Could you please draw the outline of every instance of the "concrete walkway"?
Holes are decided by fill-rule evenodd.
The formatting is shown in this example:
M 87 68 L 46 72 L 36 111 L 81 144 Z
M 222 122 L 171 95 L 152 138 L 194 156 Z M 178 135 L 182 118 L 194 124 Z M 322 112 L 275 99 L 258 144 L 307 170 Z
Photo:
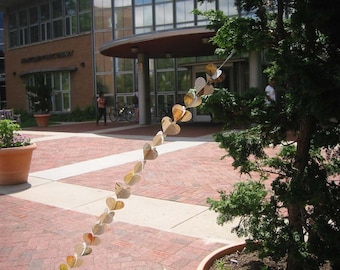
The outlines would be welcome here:
M 8 211 L 0 227 L 3 247 L 0 251 L 0 269 L 58 269 L 59 264 L 65 261 L 65 257 L 72 254 L 74 245 L 82 242 L 82 235 L 90 231 L 98 216 L 104 211 L 106 198 L 114 195 L 113 191 L 114 183 L 121 181 L 137 161 L 142 159 L 142 148 L 145 143 L 152 141 L 153 136 L 159 127 L 131 125 L 95 127 L 93 123 L 78 124 L 52 127 L 46 130 L 24 130 L 23 133 L 39 146 L 34 153 L 28 185 L 0 186 L 0 200 L 2 213 Z M 132 187 L 132 196 L 125 201 L 125 208 L 116 212 L 113 222 L 101 237 L 101 244 L 93 248 L 93 253 L 85 257 L 81 269 L 195 269 L 201 260 L 213 250 L 226 244 L 238 243 L 242 241 L 229 231 L 235 224 L 221 227 L 216 224 L 216 214 L 208 209 L 204 199 L 208 197 L 218 198 L 217 190 L 231 190 L 232 185 L 241 178 L 230 166 L 230 160 L 221 161 L 220 157 L 225 154 L 212 139 L 211 134 L 219 130 L 219 126 L 206 126 L 202 124 L 204 128 L 199 133 L 197 127 L 188 125 L 182 137 L 168 137 L 165 143 L 157 148 L 159 156 L 156 160 L 148 161 L 142 173 L 144 180 Z M 23 246 L 18 247 L 18 242 L 23 242 Z M 30 227 L 38 224 L 39 229 Z M 31 248 L 32 241 L 36 243 Z

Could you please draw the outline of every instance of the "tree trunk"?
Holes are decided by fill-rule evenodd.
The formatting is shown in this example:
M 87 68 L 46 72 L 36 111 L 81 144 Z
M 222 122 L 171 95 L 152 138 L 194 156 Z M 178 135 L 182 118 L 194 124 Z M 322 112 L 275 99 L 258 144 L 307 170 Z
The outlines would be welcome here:
M 313 120 L 311 117 L 305 116 L 301 121 L 299 129 L 299 133 L 297 143 L 297 150 L 296 155 L 295 166 L 293 166 L 297 169 L 297 173 L 294 176 L 291 183 L 292 192 L 295 193 L 292 197 L 296 199 L 296 192 L 294 189 L 298 188 L 303 187 L 309 183 L 303 183 L 303 174 L 306 167 L 308 163 L 309 157 L 310 144 L 311 136 L 313 129 Z M 303 215 L 304 209 L 304 203 L 300 203 L 295 200 L 288 205 L 289 221 L 292 231 L 298 234 L 301 242 L 304 241 L 303 229 L 304 219 Z M 293 245 L 288 251 L 287 270 L 298 270 L 303 269 L 303 261 L 302 257 L 298 255 L 298 249 L 297 244 Z

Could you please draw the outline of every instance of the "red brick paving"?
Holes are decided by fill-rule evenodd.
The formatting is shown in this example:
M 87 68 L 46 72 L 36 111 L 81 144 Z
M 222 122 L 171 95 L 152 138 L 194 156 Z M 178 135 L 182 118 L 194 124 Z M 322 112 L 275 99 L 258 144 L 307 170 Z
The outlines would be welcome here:
M 1 222 L 0 229 L 0 269 L 30 269 L 34 270 L 45 269 L 58 269 L 59 264 L 63 262 L 68 255 L 72 255 L 74 246 L 82 241 L 82 234 L 89 231 L 97 217 L 15 198 L 8 195 L 0 195 Z M 114 222 L 103 235 L 100 245 L 93 247 L 93 254 L 84 257 L 84 263 L 81 269 L 147 269 L 190 270 L 195 269 L 201 260 L 212 251 L 222 246 L 222 243 L 206 243 L 200 239 L 119 222 Z M 161 155 L 156 160 L 147 162 L 142 181 L 133 187 L 132 194 L 205 206 L 207 197 L 218 197 L 217 190 L 231 190 L 233 184 L 241 179 L 237 171 L 233 170 L 230 159 L 219 160 L 226 153 L 213 142 L 207 142 L 202 145 Z M 37 142 L 39 148 L 35 149 L 31 171 L 33 172 L 131 150 L 141 149 L 146 141 L 111 137 L 71 137 Z M 115 182 L 121 181 L 126 173 L 133 168 L 134 163 L 129 163 L 120 166 L 63 179 L 63 182 L 109 190 L 113 189 Z M 205 125 L 183 125 L 180 136 L 196 137 L 219 131 L 221 127 Z M 106 128 L 102 126 L 96 127 L 93 122 L 84 124 L 52 126 L 45 129 L 49 131 L 84 132 Z M 117 132 L 108 131 L 108 134 L 131 135 L 148 135 L 153 136 L 159 129 L 159 125 L 151 125 L 149 130 L 145 127 Z M 108 127 L 113 127 L 114 123 L 110 123 Z

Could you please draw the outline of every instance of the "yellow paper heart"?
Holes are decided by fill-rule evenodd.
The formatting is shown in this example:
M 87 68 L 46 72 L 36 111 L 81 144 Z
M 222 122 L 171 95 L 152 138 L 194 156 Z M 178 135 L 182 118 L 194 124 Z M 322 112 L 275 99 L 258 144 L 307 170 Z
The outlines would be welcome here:
M 118 199 L 119 198 L 126 199 L 130 197 L 130 187 L 124 187 L 122 183 L 116 183 L 115 186 L 115 193 Z
M 144 162 L 140 161 L 136 163 L 134 167 L 134 172 L 137 173 L 141 172 L 142 171 L 144 166 Z
M 149 143 L 146 143 L 143 148 L 144 158 L 144 160 L 153 160 L 157 158 L 158 157 L 158 153 L 156 149 L 152 147 Z
M 191 112 L 186 110 L 187 109 L 183 106 L 178 104 L 175 104 L 172 109 L 172 111 L 175 122 L 186 122 L 191 120 L 192 116 Z
M 87 246 L 88 245 L 97 245 L 101 242 L 100 241 L 99 237 L 93 235 L 95 234 L 91 233 L 84 233 L 83 235 L 83 239 Z
M 164 134 L 167 135 L 177 135 L 180 131 L 180 126 L 172 121 L 171 118 L 166 116 L 167 117 L 163 117 L 161 123 L 162 121 L 162 129 Z
M 59 270 L 67 270 L 70 268 L 65 264 L 60 264 L 59 266 Z
M 92 248 L 91 248 L 87 246 L 86 247 L 86 243 L 81 243 L 83 244 L 79 244 L 75 245 L 74 249 L 76 254 L 77 254 L 78 258 L 80 256 L 84 256 L 88 255 L 92 253 Z
M 109 210 L 109 211 L 118 210 L 122 209 L 124 206 L 124 202 L 122 201 L 117 201 L 113 198 L 112 197 L 108 197 L 106 200 L 106 204 Z
M 194 93 L 187 93 L 184 97 L 184 102 L 186 106 L 186 107 L 190 108 L 191 107 L 195 107 L 199 106 L 202 102 L 202 101 L 201 97 L 196 96 Z
M 75 256 L 73 255 L 69 255 L 71 256 L 67 256 L 66 261 L 69 267 L 71 268 L 75 268 L 81 266 L 83 263 L 83 261 Z
M 154 146 L 158 146 L 163 144 L 165 139 L 164 136 L 163 132 L 162 131 L 158 131 L 156 135 L 154 136 L 153 140 L 153 144 Z
M 127 185 L 133 185 L 139 182 L 141 178 L 142 177 L 138 174 L 136 174 L 135 175 L 134 170 L 131 171 L 127 174 L 125 175 L 124 180 Z
M 211 76 L 215 74 L 217 70 L 217 66 L 215 64 L 211 63 L 210 63 L 206 65 L 205 70 L 208 75 Z

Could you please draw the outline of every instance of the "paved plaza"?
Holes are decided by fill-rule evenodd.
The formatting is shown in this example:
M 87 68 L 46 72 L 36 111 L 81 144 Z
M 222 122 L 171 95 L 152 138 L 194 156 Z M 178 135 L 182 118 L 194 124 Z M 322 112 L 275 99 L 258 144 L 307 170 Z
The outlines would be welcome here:
M 114 187 L 116 182 L 123 182 L 125 176 L 143 156 L 143 147 L 145 143 L 151 143 L 154 136 L 161 128 L 159 124 L 140 126 L 135 123 L 119 122 L 96 126 L 93 122 L 55 125 L 44 128 L 27 128 L 22 132 L 37 144 L 30 169 L 29 184 L 0 187 L 1 234 L 0 269 L 12 270 L 17 269 L 58 269 L 59 265 L 65 262 L 67 256 L 74 254 L 74 246 L 83 242 L 83 234 L 89 232 L 96 223 L 100 214 L 105 210 L 105 199 L 114 196 Z M 208 209 L 206 202 L 207 197 L 218 198 L 218 190 L 232 190 L 232 185 L 243 178 L 232 167 L 230 158 L 220 159 L 226 153 L 213 141 L 212 134 L 221 130 L 221 126 L 209 123 L 190 123 L 181 125 L 181 133 L 176 136 L 168 136 L 164 144 L 157 147 L 158 157 L 154 160 L 148 160 L 145 165 L 140 182 L 131 187 L 131 197 L 125 201 L 125 208 L 116 211 L 113 221 L 99 237 L 100 243 L 90 248 L 94 249 L 90 255 L 82 257 L 84 263 L 79 269 L 143 269 L 194 270 L 203 258 L 216 249 L 228 244 L 238 243 L 243 241 L 230 233 L 232 225 L 223 227 L 216 224 L 216 214 Z

